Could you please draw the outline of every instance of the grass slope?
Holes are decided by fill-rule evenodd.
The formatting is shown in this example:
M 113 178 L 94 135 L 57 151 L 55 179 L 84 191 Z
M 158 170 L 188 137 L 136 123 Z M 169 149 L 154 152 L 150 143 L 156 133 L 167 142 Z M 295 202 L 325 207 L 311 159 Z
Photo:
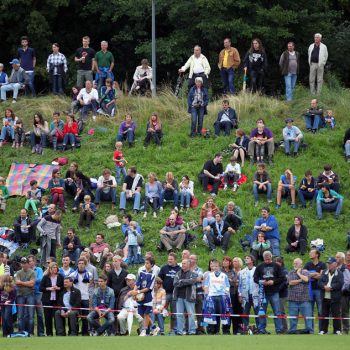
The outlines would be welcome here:
M 147 178 L 148 172 L 155 171 L 161 180 L 167 171 L 173 171 L 177 180 L 187 173 L 195 182 L 195 192 L 202 204 L 206 197 L 202 193 L 197 177 L 205 160 L 212 158 L 214 153 L 222 150 L 235 140 L 234 134 L 228 138 L 223 136 L 216 139 L 188 138 L 190 122 L 185 99 L 175 99 L 171 93 L 165 92 L 155 99 L 121 97 L 118 102 L 118 116 L 114 119 L 98 118 L 96 123 L 90 122 L 84 131 L 81 149 L 63 154 L 71 161 L 77 161 L 84 173 L 97 178 L 105 166 L 114 169 L 112 159 L 115 139 L 120 121 L 126 111 L 131 111 L 137 124 L 136 136 L 137 140 L 134 148 L 124 147 L 124 154 L 130 165 L 136 165 L 139 171 Z M 326 255 L 332 255 L 339 250 L 344 250 L 349 213 L 349 171 L 343 157 L 341 145 L 344 132 L 348 125 L 348 116 L 350 91 L 335 86 L 331 90 L 325 87 L 319 103 L 326 109 L 332 109 L 337 117 L 337 125 L 335 131 L 323 130 L 315 135 L 305 134 L 305 142 L 311 146 L 295 159 L 287 159 L 282 151 L 278 150 L 275 156 L 275 165 L 268 168 L 273 181 L 274 194 L 280 176 L 287 165 L 291 167 L 299 182 L 305 170 L 310 168 L 316 177 L 325 163 L 332 163 L 334 170 L 340 175 L 341 192 L 345 197 L 345 203 L 342 215 L 337 222 L 327 213 L 322 221 L 316 221 L 315 208 L 291 210 L 285 202 L 277 212 L 271 204 L 272 214 L 278 218 L 281 235 L 281 247 L 285 246 L 286 231 L 292 223 L 294 215 L 302 215 L 309 230 L 309 240 L 320 237 L 325 239 L 327 248 Z M 301 114 L 309 105 L 311 97 L 305 89 L 297 87 L 295 101 L 289 103 L 266 97 L 259 97 L 248 94 L 230 98 L 231 104 L 238 112 L 240 120 L 240 126 L 248 132 L 255 126 L 255 120 L 259 117 L 265 118 L 267 127 L 272 127 L 276 140 L 280 140 L 285 117 L 293 117 L 297 125 L 305 132 L 304 122 Z M 230 256 L 245 256 L 237 241 L 246 233 L 250 233 L 255 220 L 260 214 L 260 208 L 268 203 L 261 199 L 259 208 L 254 208 L 251 181 L 255 168 L 247 163 L 242 172 L 248 176 L 248 184 L 242 186 L 237 193 L 221 191 L 216 201 L 221 209 L 230 200 L 234 200 L 243 210 L 245 228 L 232 238 L 229 252 Z M 16 105 L 2 104 L 1 114 L 6 107 L 14 108 L 17 115 L 25 120 L 25 127 L 29 130 L 34 112 L 41 111 L 48 121 L 55 110 L 63 111 L 69 107 L 69 100 L 49 96 L 35 99 L 20 98 Z M 63 153 L 55 153 L 51 150 L 45 150 L 43 156 L 31 155 L 29 147 L 17 150 L 6 145 L 0 149 L 0 175 L 6 177 L 12 162 L 48 163 Z M 106 216 L 111 213 L 110 204 L 103 203 L 90 232 L 77 229 L 84 245 L 93 242 L 95 233 L 104 231 L 108 242 L 114 246 L 123 239 L 120 229 L 107 230 L 103 223 Z M 159 232 L 171 208 L 167 204 L 163 213 L 156 219 L 150 217 L 143 219 L 141 213 L 136 217 L 145 232 L 145 250 L 155 250 L 159 237 Z M 143 141 L 147 119 L 153 111 L 158 111 L 164 126 L 164 142 L 160 149 L 152 145 L 144 151 Z M 13 220 L 23 206 L 25 198 L 9 198 L 6 213 L 0 216 L 0 225 L 12 226 Z M 208 251 L 199 238 L 191 248 L 199 257 L 199 264 L 206 269 L 208 258 Z M 210 103 L 208 116 L 205 117 L 205 127 L 211 128 L 222 103 L 218 100 Z M 77 227 L 78 215 L 68 211 L 63 220 L 63 236 L 68 227 Z M 183 216 L 186 221 L 198 220 L 199 208 L 191 210 Z M 161 265 L 166 261 L 166 254 L 156 252 L 157 263 Z M 284 254 L 289 268 L 294 256 Z M 92 127 L 97 128 L 94 136 L 87 135 L 87 130 Z M 100 131 L 100 127 L 107 128 L 107 132 Z M 68 202 L 70 209 L 72 203 L 70 198 Z M 225 157 L 224 166 L 229 160 Z M 68 169 L 64 166 L 63 173 Z M 218 258 L 222 257 L 218 251 Z

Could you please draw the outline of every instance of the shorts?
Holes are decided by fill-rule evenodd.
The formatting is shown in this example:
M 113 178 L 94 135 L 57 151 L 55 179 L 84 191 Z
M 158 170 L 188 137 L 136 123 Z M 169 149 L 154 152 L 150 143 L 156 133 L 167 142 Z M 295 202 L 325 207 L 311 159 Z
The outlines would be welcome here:
M 150 306 L 142 305 L 138 305 L 138 313 L 142 316 L 146 314 L 147 315 L 151 314 L 152 312 L 152 307 Z

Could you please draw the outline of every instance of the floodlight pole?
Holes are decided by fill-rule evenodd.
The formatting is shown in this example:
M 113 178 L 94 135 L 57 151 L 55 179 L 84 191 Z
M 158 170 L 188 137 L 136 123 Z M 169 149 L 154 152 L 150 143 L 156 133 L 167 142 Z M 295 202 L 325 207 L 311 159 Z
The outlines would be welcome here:
M 155 0 L 152 0 L 152 80 L 153 84 L 152 95 L 154 98 L 156 95 L 156 35 L 155 24 L 156 26 L 155 19 Z

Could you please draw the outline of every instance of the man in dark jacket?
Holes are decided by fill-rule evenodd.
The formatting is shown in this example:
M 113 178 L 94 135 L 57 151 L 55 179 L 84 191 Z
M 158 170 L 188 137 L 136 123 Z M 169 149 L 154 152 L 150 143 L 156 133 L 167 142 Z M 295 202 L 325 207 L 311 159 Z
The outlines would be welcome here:
M 231 236 L 236 231 L 231 227 L 229 226 L 228 222 L 223 220 L 221 212 L 215 215 L 215 221 L 209 225 L 204 228 L 205 234 L 206 235 L 211 253 L 215 252 L 216 246 L 220 246 L 224 255 L 226 254 Z
M 341 335 L 341 320 L 335 318 L 340 318 L 341 314 L 341 305 L 342 289 L 344 281 L 343 273 L 337 268 L 337 260 L 333 257 L 329 257 L 327 261 L 328 269 L 323 272 L 318 282 L 318 284 L 321 290 L 322 308 L 322 317 L 334 317 L 333 322 L 333 330 L 334 334 Z M 329 319 L 322 319 L 320 324 L 321 328 L 319 334 L 323 335 L 328 333 Z
M 35 241 L 35 226 L 33 222 L 31 220 L 28 215 L 28 211 L 25 209 L 21 209 L 20 214 L 20 216 L 15 219 L 14 226 L 15 236 L 16 242 L 20 245 L 28 245 L 31 241 Z M 27 247 L 22 247 L 25 248 Z
M 65 320 L 67 317 L 69 322 L 70 336 L 77 336 L 78 324 L 78 320 L 79 310 L 76 310 L 81 307 L 81 291 L 73 286 L 73 277 L 66 277 L 64 280 L 64 288 L 63 293 L 59 294 L 58 306 L 63 307 L 55 312 L 56 336 L 66 336 L 65 327 Z
M 259 304 L 264 308 L 265 314 L 267 309 L 268 303 L 270 303 L 273 310 L 274 316 L 281 316 L 279 300 L 279 292 L 280 284 L 285 281 L 286 277 L 283 273 L 282 269 L 280 265 L 272 261 L 272 253 L 269 251 L 265 251 L 263 254 L 264 262 L 257 266 L 254 275 L 254 282 L 259 284 Z M 259 319 L 259 334 L 269 334 L 266 330 L 266 319 Z M 274 320 L 276 333 L 279 334 L 282 330 L 282 324 L 281 319 L 275 318 Z
M 78 236 L 76 236 L 74 228 L 69 228 L 67 232 L 67 236 L 64 238 L 63 243 L 63 256 L 69 256 L 71 260 L 72 264 L 74 264 L 75 268 L 77 267 L 77 263 L 81 253 L 82 247 L 80 240 Z
M 184 312 L 188 313 L 188 326 L 189 328 L 187 334 L 190 335 L 195 335 L 196 333 L 195 316 L 193 315 L 195 312 L 196 290 L 196 281 L 197 275 L 191 271 L 190 260 L 185 258 L 182 262 L 182 266 L 181 270 L 177 272 L 174 279 L 174 283 L 173 300 L 176 301 L 177 319 L 177 334 L 182 336 L 184 329 Z
M 221 130 L 225 130 L 225 136 L 229 136 L 233 128 L 237 128 L 238 124 L 236 112 L 234 109 L 229 106 L 229 100 L 223 100 L 222 104 L 223 108 L 218 114 L 217 119 L 214 124 L 215 134 L 215 135 L 219 136 Z
M 286 100 L 290 102 L 293 98 L 293 91 L 295 87 L 297 79 L 297 76 L 299 72 L 299 58 L 300 56 L 299 52 L 295 51 L 295 46 L 294 42 L 288 42 L 287 46 L 287 50 L 284 51 L 280 57 L 279 66 L 280 64 L 281 74 L 284 76 L 286 93 Z

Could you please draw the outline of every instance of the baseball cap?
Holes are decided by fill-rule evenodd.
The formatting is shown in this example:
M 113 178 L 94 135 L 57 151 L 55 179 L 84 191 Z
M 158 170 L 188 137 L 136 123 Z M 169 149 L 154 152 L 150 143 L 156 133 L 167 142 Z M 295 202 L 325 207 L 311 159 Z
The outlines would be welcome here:
M 22 257 L 20 261 L 21 264 L 25 264 L 28 263 L 28 259 L 26 257 Z
M 10 63 L 11 64 L 20 64 L 20 61 L 18 59 L 14 58 Z
M 126 277 L 126 279 L 131 280 L 136 280 L 136 276 L 133 274 L 128 274 Z
M 327 261 L 327 263 L 331 264 L 329 263 L 335 263 L 336 261 L 337 260 L 333 257 L 329 257 Z

